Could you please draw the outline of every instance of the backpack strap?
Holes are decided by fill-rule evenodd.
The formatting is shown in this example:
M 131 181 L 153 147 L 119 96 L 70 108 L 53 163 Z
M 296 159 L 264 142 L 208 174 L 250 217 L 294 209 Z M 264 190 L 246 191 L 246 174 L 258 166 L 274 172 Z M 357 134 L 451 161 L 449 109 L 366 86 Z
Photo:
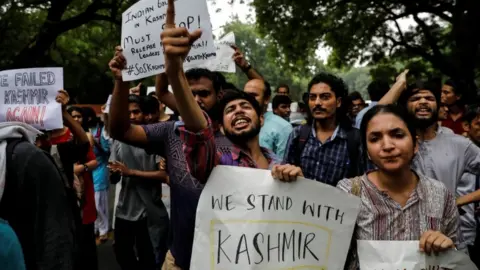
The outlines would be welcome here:
M 347 177 L 352 178 L 363 174 L 364 172 L 363 165 L 360 148 L 361 146 L 361 139 L 360 132 L 357 128 L 353 128 L 347 132 L 347 148 L 349 156 L 349 163 L 350 161 L 349 169 Z
M 361 176 L 358 176 L 352 179 L 352 181 L 351 194 L 357 196 L 357 197 L 361 197 L 362 186 L 361 184 L 362 180 Z
M 301 156 L 312 131 L 312 127 L 309 125 L 301 125 L 300 127 L 299 134 L 296 139 L 295 161 L 294 165 L 299 166 L 300 166 L 301 162 Z

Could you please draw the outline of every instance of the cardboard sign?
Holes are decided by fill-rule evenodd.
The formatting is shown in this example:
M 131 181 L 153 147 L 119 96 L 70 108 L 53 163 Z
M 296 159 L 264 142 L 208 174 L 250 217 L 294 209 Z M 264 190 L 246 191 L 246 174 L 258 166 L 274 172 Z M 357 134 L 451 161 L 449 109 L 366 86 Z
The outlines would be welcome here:
M 230 47 L 235 44 L 235 37 L 233 32 L 230 32 L 221 39 L 215 42 L 216 46 L 216 58 L 209 60 L 204 64 L 202 66 L 212 71 L 224 72 L 229 73 L 235 73 L 236 69 L 236 65 L 232 57 L 235 51 Z
M 358 245 L 358 252 L 360 265 L 360 269 L 373 270 L 439 270 L 444 269 L 467 270 L 477 270 L 477 268 L 466 254 L 462 252 L 453 249 L 448 251 L 442 252 L 437 255 L 427 255 L 419 251 L 419 241 L 357 241 Z
M 10 122 L 14 121 L 26 123 L 40 130 L 50 130 L 63 128 L 61 105 L 55 100 L 59 90 L 63 89 L 63 68 L 33 68 L 31 69 L 23 69 L 0 71 L 0 122 Z
M 315 181 L 302 178 L 293 183 L 284 183 L 272 178 L 271 171 L 237 167 L 217 166 L 213 171 L 201 195 L 197 210 L 191 269 L 196 270 L 210 269 L 215 270 L 225 269 L 232 270 L 267 269 L 317 269 L 342 270 L 345 262 L 360 205 L 360 199 L 338 189 Z
M 122 73 L 124 81 L 130 81 L 159 74 L 165 71 L 165 62 L 160 35 L 165 26 L 166 20 L 166 13 L 168 4 L 167 0 L 142 0 L 133 5 L 122 14 L 122 33 L 121 44 L 127 64 L 127 68 Z M 196 66 L 216 56 L 210 19 L 208 11 L 206 0 L 175 0 L 175 12 L 176 10 L 175 22 L 178 27 L 184 27 L 191 31 L 198 29 L 202 29 L 202 37 L 193 44 L 191 50 L 184 63 L 185 68 Z

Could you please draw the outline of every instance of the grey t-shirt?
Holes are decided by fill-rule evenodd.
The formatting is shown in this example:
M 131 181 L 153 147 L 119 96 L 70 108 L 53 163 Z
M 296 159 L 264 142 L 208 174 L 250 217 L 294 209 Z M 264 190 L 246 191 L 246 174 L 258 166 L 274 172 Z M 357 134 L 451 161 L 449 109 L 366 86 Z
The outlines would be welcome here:
M 462 209 L 466 212 L 460 216 L 460 230 L 463 236 L 465 246 L 466 245 L 473 245 L 475 241 L 476 237 L 477 220 L 475 214 L 474 203 L 463 206 Z M 476 175 L 469 173 L 465 173 L 458 184 L 456 196 L 459 197 L 470 193 L 475 191 L 476 183 Z
M 130 221 L 136 221 L 146 216 L 147 204 L 161 200 L 161 182 L 156 182 L 154 180 L 123 176 L 121 180 L 121 189 L 116 211 L 116 217 Z M 121 162 L 131 169 L 146 171 L 155 171 L 159 169 L 158 164 L 160 161 L 160 156 L 147 154 L 144 149 L 135 147 L 118 141 L 115 141 L 112 146 L 111 151 L 110 161 L 117 161 Z
M 455 195 L 457 188 L 463 174 L 467 172 L 474 174 L 480 174 L 480 149 L 469 140 L 462 136 L 451 133 L 445 128 L 440 128 L 437 133 L 436 137 L 432 140 L 420 142 L 419 146 L 419 150 L 414 159 L 413 167 L 422 174 L 429 177 L 441 181 Z

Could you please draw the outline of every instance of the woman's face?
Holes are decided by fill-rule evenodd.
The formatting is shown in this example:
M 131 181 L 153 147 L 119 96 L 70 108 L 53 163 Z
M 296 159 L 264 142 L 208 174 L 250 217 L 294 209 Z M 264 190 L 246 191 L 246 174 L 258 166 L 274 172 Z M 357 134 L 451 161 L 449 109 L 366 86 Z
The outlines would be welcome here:
M 71 114 L 72 118 L 79 123 L 82 124 L 83 120 L 82 114 L 80 112 L 76 111 L 72 111 Z
M 366 143 L 368 154 L 373 163 L 381 170 L 388 172 L 395 172 L 410 166 L 411 161 L 417 149 L 413 142 L 412 136 L 403 120 L 391 113 L 380 113 L 373 117 L 368 124 L 366 132 Z

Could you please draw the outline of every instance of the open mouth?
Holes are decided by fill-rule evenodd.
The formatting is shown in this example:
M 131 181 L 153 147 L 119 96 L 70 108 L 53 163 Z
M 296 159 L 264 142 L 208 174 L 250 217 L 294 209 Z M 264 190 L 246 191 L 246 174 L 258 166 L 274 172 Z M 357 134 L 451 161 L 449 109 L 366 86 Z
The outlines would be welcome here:
M 417 115 L 430 115 L 432 111 L 430 110 L 432 109 L 426 108 L 419 108 L 421 109 L 417 109 L 416 112 Z
M 243 117 L 241 117 L 234 119 L 232 122 L 232 127 L 236 129 L 242 129 L 248 126 L 250 122 L 251 121 L 247 118 Z

